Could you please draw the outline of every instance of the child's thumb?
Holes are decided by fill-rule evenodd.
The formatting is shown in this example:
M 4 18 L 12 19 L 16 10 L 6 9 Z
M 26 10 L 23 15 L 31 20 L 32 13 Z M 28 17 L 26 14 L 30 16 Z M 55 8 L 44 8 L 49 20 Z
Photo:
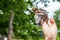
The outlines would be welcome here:
M 55 24 L 55 22 L 53 18 L 50 18 L 50 22 L 52 24 L 50 25 Z

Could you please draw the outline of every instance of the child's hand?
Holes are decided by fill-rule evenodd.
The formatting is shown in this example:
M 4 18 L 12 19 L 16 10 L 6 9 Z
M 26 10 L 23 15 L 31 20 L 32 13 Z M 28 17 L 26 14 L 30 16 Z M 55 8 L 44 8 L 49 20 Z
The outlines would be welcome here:
M 45 21 L 42 25 L 42 29 L 45 37 L 45 40 L 56 40 L 57 32 L 57 27 L 55 22 L 53 18 L 50 18 L 50 21 L 51 25 L 49 27 L 48 25 Z

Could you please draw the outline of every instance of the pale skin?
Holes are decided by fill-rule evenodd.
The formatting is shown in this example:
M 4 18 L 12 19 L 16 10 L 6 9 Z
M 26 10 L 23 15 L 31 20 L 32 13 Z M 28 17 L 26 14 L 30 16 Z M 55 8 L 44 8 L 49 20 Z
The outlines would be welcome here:
M 55 22 L 53 18 L 50 18 L 50 21 L 51 25 L 49 27 L 48 25 L 45 21 L 42 25 L 42 29 L 45 37 L 45 40 L 56 40 L 57 32 L 57 27 Z

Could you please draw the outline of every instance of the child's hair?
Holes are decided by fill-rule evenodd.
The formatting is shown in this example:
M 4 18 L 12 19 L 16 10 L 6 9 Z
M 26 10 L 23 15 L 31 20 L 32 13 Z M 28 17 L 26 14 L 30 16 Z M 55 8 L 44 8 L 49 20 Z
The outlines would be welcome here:
M 43 18 L 43 23 L 45 21 L 48 25 L 48 19 L 49 21 L 48 15 L 46 10 L 42 9 L 40 9 L 42 12 L 44 14 L 42 20 Z
M 34 12 L 39 9 L 35 7 L 33 7 L 32 10 Z
M 32 9 L 33 12 L 35 12 L 37 9 L 39 13 L 38 16 L 40 16 L 42 18 L 43 22 L 46 21 L 48 23 L 48 14 L 47 14 L 47 11 L 41 8 L 39 9 L 35 7 L 34 7 Z M 40 14 L 40 13 L 43 13 L 43 15 Z M 47 21 L 46 21 L 47 20 Z

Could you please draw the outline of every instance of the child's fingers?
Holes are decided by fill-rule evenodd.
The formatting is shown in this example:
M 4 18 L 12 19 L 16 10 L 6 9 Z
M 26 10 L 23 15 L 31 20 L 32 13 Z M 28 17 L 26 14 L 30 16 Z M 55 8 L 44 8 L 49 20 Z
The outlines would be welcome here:
M 55 22 L 53 18 L 50 18 L 50 22 L 52 24 L 50 25 L 55 24 Z

